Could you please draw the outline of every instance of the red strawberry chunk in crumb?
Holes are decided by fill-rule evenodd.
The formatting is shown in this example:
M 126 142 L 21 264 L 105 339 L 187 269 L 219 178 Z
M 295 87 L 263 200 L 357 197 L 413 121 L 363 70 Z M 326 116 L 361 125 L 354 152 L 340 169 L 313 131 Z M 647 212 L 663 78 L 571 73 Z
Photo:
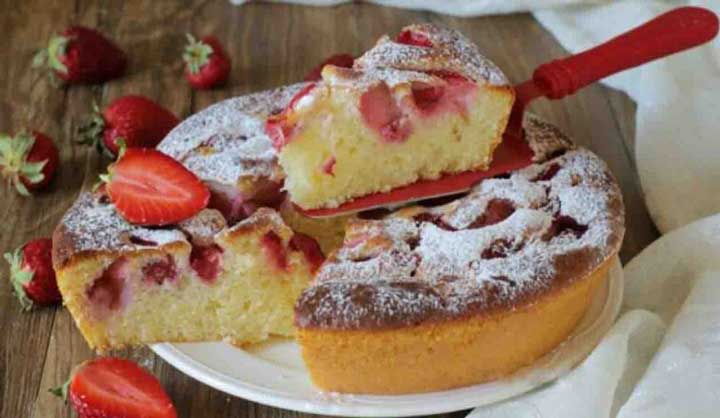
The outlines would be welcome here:
M 316 240 L 305 234 L 296 232 L 290 241 L 289 245 L 290 249 L 302 252 L 306 260 L 310 265 L 311 272 L 314 273 L 317 271 L 324 261 L 325 257 Z
M 112 311 L 122 308 L 127 302 L 129 298 L 128 289 L 125 285 L 129 273 L 128 271 L 129 263 L 126 258 L 122 257 L 116 260 L 105 269 L 99 278 L 92 283 L 86 292 L 88 298 L 95 309 L 95 313 L 100 317 L 104 317 Z
M 142 267 L 143 281 L 147 283 L 154 283 L 160 285 L 166 281 L 173 282 L 177 279 L 178 275 L 177 266 L 172 256 L 168 254 L 165 258 L 151 262 Z
M 402 142 L 407 139 L 412 132 L 412 127 L 408 118 L 405 116 L 396 102 L 388 86 L 384 83 L 380 83 L 370 88 L 361 95 L 360 102 L 360 109 L 364 122 L 372 129 L 379 133 L 385 142 Z
M 430 73 L 435 76 L 443 79 L 447 83 L 444 87 L 419 84 L 413 86 L 413 97 L 416 107 L 420 110 L 423 115 L 428 116 L 442 113 L 443 112 L 455 113 L 463 115 L 467 114 L 468 103 L 476 90 L 476 85 L 464 77 L 456 73 L 445 71 L 435 71 Z
M 511 201 L 504 199 L 491 199 L 488 203 L 484 213 L 475 220 L 469 227 L 470 229 L 488 226 L 501 222 L 507 218 L 515 212 L 515 206 Z
M 426 47 L 433 47 L 432 43 L 429 38 L 425 35 L 420 33 L 409 30 L 405 30 L 398 34 L 395 41 L 398 43 L 417 46 Z
M 214 283 L 222 270 L 222 263 L 223 251 L 218 245 L 213 245 L 209 246 L 193 246 L 191 251 L 190 260 L 191 267 L 203 281 L 209 284 Z
M 322 165 L 321 168 L 322 172 L 329 175 L 333 176 L 336 163 L 336 159 L 335 156 L 329 156 Z
M 443 96 L 445 90 L 441 87 L 432 86 L 428 87 L 413 87 L 412 91 L 415 104 L 421 111 L 429 111 L 438 103 Z
M 290 101 L 287 107 L 280 113 L 276 115 L 272 115 L 267 118 L 265 126 L 265 132 L 270 137 L 271 141 L 276 149 L 280 150 L 291 141 L 295 126 L 287 121 L 287 114 L 297 103 L 301 99 L 308 94 L 316 85 L 316 83 L 310 83 L 298 92 Z
M 280 237 L 273 231 L 270 231 L 261 237 L 260 241 L 262 249 L 269 264 L 272 268 L 283 271 L 287 271 L 288 267 L 287 252 Z

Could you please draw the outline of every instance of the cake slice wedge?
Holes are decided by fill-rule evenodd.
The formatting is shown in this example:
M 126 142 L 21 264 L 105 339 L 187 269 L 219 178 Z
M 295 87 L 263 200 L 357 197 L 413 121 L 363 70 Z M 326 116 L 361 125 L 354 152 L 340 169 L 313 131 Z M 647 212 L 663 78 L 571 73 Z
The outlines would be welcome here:
M 293 232 L 274 209 L 262 208 L 230 227 L 218 210 L 206 209 L 180 224 L 161 228 L 133 226 L 120 217 L 105 195 L 98 193 L 83 193 L 67 213 L 54 233 L 53 262 L 64 303 L 91 348 L 100 351 L 156 342 L 183 342 L 227 340 L 238 345 L 261 341 L 272 335 L 293 336 L 292 309 L 294 302 L 324 258 L 317 243 L 306 235 Z
M 407 26 L 394 40 L 384 36 L 349 69 L 328 65 L 322 70 L 322 80 L 300 90 L 283 111 L 268 118 L 266 130 L 278 152 L 279 162 L 286 176 L 285 187 L 294 203 L 304 209 L 335 207 L 356 197 L 386 191 L 424 179 L 435 179 L 445 174 L 486 168 L 490 164 L 493 150 L 500 142 L 514 99 L 514 92 L 504 74 L 491 62 L 482 56 L 475 45 L 457 31 L 426 24 Z

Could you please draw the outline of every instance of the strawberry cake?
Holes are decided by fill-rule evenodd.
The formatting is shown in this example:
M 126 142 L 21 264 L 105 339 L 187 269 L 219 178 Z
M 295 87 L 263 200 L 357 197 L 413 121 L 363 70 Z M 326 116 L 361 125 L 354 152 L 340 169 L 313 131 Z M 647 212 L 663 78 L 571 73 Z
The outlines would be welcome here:
M 223 101 L 183 121 L 153 150 L 126 152 L 110 171 L 110 182 L 95 192 L 83 192 L 62 219 L 53 236 L 53 265 L 64 302 L 89 345 L 99 351 L 145 343 L 225 340 L 238 344 L 258 343 L 272 335 L 296 337 L 314 383 L 324 391 L 393 394 L 442 390 L 499 378 L 529 364 L 561 343 L 578 323 L 618 251 L 624 231 L 624 210 L 619 188 L 603 162 L 587 150 L 576 148 L 558 129 L 529 115 L 524 122 L 526 138 L 535 155 L 533 166 L 479 182 L 470 193 L 391 211 L 371 211 L 354 216 L 317 220 L 303 216 L 289 199 L 304 195 L 308 206 L 330 206 L 374 189 L 342 182 L 354 177 L 386 188 L 427 175 L 486 166 L 507 118 L 514 97 L 503 75 L 458 33 L 425 25 L 408 26 L 394 41 L 384 38 L 349 69 L 326 66 L 320 83 L 301 83 Z M 123 188 L 116 187 L 131 154 L 166 158 L 184 172 L 185 183 L 204 190 L 201 208 L 184 218 L 160 223 L 152 220 L 128 221 L 134 203 L 117 199 Z M 381 126 L 368 122 L 363 100 L 371 100 L 371 117 L 386 115 L 395 105 L 400 116 Z M 322 142 L 309 133 L 320 132 L 322 120 L 316 112 L 324 106 L 334 125 Z M 153 191 L 153 184 L 127 182 L 124 188 Z M 320 163 L 323 180 L 310 173 Z M 142 159 L 132 172 L 142 177 Z M 441 161 L 461 164 L 436 168 Z M 418 85 L 432 90 L 417 94 Z M 479 151 L 468 158 L 466 148 Z
M 283 176 L 270 141 L 264 133 L 264 120 L 270 113 L 284 106 L 303 85 L 294 85 L 224 101 L 192 116 L 172 130 L 157 148 L 179 162 L 207 186 L 210 192 L 208 208 L 181 222 L 160 226 L 132 224 L 125 219 L 105 191 L 112 190 L 109 186 L 94 193 L 83 193 L 62 219 L 54 234 L 53 262 L 64 301 L 90 346 L 100 351 L 136 344 L 166 341 L 204 341 L 225 339 L 240 344 L 261 341 L 270 335 L 293 336 L 292 307 L 300 292 L 305 288 L 324 257 L 320 245 L 328 252 L 341 242 L 345 218 L 315 221 L 301 216 L 287 203 L 281 190 Z M 304 232 L 318 236 L 320 244 Z
M 353 198 L 391 189 L 423 179 L 433 179 L 445 174 L 485 168 L 490 164 L 493 151 L 500 141 L 514 100 L 514 92 L 504 74 L 491 62 L 482 56 L 474 44 L 457 31 L 426 24 L 406 26 L 395 39 L 384 36 L 349 68 L 328 65 L 323 68 L 321 81 L 305 85 L 285 109 L 269 118 L 266 129 L 278 151 L 279 162 L 286 176 L 285 187 L 292 201 L 304 209 L 335 207 Z
M 443 390 L 473 384 L 505 376 L 539 358 L 565 340 L 583 316 L 595 291 L 605 278 L 612 259 L 618 252 L 624 232 L 624 210 L 619 188 L 603 161 L 585 149 L 561 149 L 565 141 L 558 130 L 531 117 L 525 124 L 526 135 L 536 151 L 537 164 L 501 177 L 484 180 L 465 196 L 439 206 L 410 206 L 379 219 L 355 220 L 348 226 L 343 246 L 327 258 L 310 287 L 303 292 L 295 307 L 297 338 L 314 383 L 325 391 L 379 394 L 399 394 Z

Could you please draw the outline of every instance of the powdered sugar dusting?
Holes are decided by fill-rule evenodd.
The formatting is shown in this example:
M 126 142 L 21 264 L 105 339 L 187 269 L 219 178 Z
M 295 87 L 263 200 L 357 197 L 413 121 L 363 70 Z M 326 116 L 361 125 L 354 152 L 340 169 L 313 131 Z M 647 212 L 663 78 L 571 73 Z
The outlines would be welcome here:
M 476 45 L 458 31 L 440 27 L 427 23 L 409 25 L 401 30 L 410 31 L 424 35 L 431 43 L 432 47 L 409 45 L 395 42 L 386 36 L 380 38 L 376 45 L 355 61 L 356 68 L 367 69 L 389 67 L 406 70 L 425 71 L 451 71 L 460 74 L 477 82 L 482 82 L 495 86 L 505 86 L 509 85 L 507 78 L 497 66 L 481 54 Z
M 623 211 L 620 192 L 604 163 L 588 150 L 579 149 L 515 172 L 508 178 L 487 179 L 477 186 L 465 197 L 444 206 L 403 211 L 382 220 L 358 221 L 349 227 L 344 246 L 329 258 L 318 274 L 315 285 L 307 289 L 296 306 L 296 322 L 300 327 L 350 328 L 405 326 L 439 318 L 453 318 L 489 310 L 499 306 L 514 306 L 565 281 L 572 281 L 593 270 L 618 249 L 623 233 Z M 573 253 L 571 267 L 564 259 Z
M 104 251 L 119 251 L 158 246 L 180 241 L 186 242 L 185 235 L 179 230 L 172 228 L 164 228 L 152 229 L 130 224 L 119 215 L 112 204 L 106 201 L 106 197 L 98 194 L 82 193 L 60 222 L 65 237 L 69 238 L 73 248 L 67 251 L 72 254 L 87 251 L 99 252 Z
M 288 104 L 292 97 L 306 85 L 304 82 L 226 100 L 216 104 L 188 118 L 170 132 L 158 146 L 159 150 L 179 161 L 205 181 L 235 186 L 239 179 L 264 177 L 277 181 L 281 175 L 277 165 L 277 158 L 271 142 L 264 130 L 265 119 L 268 115 L 279 112 Z

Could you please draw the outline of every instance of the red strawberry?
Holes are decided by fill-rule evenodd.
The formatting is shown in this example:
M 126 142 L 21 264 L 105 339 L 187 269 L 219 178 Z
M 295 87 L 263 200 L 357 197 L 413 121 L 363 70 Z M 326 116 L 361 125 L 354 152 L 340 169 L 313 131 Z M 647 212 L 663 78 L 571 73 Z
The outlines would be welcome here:
M 53 178 L 57 168 L 59 159 L 58 151 L 51 138 L 39 132 L 33 131 L 32 134 L 25 132 L 20 132 L 14 138 L 4 134 L 0 134 L 0 172 L 16 189 L 21 195 L 28 196 L 30 190 L 37 190 L 46 186 Z
M 61 302 L 62 298 L 57 286 L 56 278 L 51 259 L 52 241 L 46 237 L 30 241 L 13 253 L 6 253 L 4 256 L 10 265 L 10 279 L 14 290 L 23 308 L 28 310 L 34 306 L 47 306 Z
M 218 40 L 213 36 L 207 36 L 202 38 L 198 41 L 193 36 L 188 34 L 188 44 L 185 49 L 183 56 L 186 66 L 185 76 L 190 85 L 196 89 L 208 89 L 219 86 L 225 83 L 228 77 L 231 67 L 231 62 Z
M 405 30 L 398 34 L 396 38 L 395 42 L 409 45 L 425 47 L 432 47 L 433 45 L 429 38 L 425 35 L 418 32 L 414 32 L 410 30 Z
M 80 418 L 177 418 L 177 413 L 171 400 L 157 379 L 153 375 L 132 361 L 118 358 L 98 358 L 83 363 L 74 370 L 69 381 L 59 388 L 51 389 L 52 393 L 68 399 Z
M 321 79 L 322 69 L 327 65 L 332 65 L 340 67 L 349 68 L 353 67 L 354 59 L 352 55 L 344 53 L 336 54 L 329 57 L 311 70 L 304 78 L 305 81 L 316 81 Z
M 33 67 L 47 67 L 53 79 L 59 78 L 70 84 L 90 84 L 101 83 L 122 76 L 126 70 L 127 60 L 125 53 L 113 42 L 94 29 L 80 26 L 72 26 L 65 29 L 60 35 L 52 37 L 47 48 L 40 51 L 35 57 Z
M 174 159 L 156 150 L 147 148 L 129 148 L 117 161 L 108 168 L 108 174 L 101 177 L 105 183 L 105 189 L 118 212 L 130 223 L 141 225 L 153 225 L 158 226 L 177 223 L 193 216 L 206 207 L 210 197 L 209 190 L 195 175 Z
M 102 149 L 102 147 L 115 157 L 118 153 L 121 139 L 128 148 L 154 148 L 179 122 L 175 115 L 158 104 L 142 96 L 128 95 L 116 99 L 101 113 L 96 105 L 93 106 L 93 112 L 86 123 L 79 128 L 79 135 L 82 143 L 95 144 Z

